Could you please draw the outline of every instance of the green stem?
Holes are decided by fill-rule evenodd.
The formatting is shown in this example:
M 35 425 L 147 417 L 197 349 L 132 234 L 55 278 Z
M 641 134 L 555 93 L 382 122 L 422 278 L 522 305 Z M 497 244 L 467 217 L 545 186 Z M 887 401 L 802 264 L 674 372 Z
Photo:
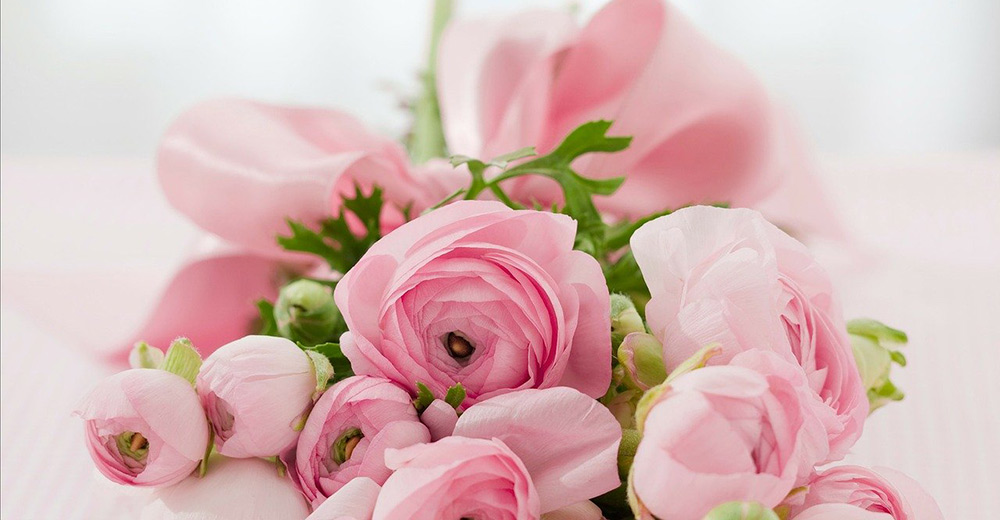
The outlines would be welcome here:
M 453 12 L 454 0 L 434 0 L 430 39 L 426 69 L 422 77 L 423 91 L 414 108 L 415 116 L 413 134 L 409 142 L 410 155 L 415 163 L 422 163 L 434 157 L 444 156 L 446 149 L 436 88 L 436 67 L 438 46 L 442 32 Z

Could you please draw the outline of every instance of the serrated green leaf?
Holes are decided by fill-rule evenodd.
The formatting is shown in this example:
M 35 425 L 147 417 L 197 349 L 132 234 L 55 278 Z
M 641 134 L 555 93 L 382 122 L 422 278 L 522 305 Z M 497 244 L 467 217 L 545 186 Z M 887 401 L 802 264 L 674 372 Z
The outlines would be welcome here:
M 277 236 L 277 242 L 286 250 L 314 254 L 324 259 L 334 271 L 344 273 L 354 266 L 367 251 L 381 236 L 381 214 L 384 202 L 382 189 L 374 185 L 370 195 L 365 195 L 360 186 L 356 185 L 353 197 L 343 197 L 337 217 L 325 219 L 320 223 L 319 230 L 314 230 L 303 224 L 292 220 L 287 221 L 292 234 L 288 236 Z M 352 229 L 352 222 L 361 225 L 364 231 L 357 235 Z
M 467 393 L 461 383 L 457 383 L 457 384 L 448 389 L 444 401 L 457 410 L 465 400 Z
M 537 155 L 535 147 L 525 147 L 518 150 L 500 155 L 495 157 L 490 160 L 490 163 L 501 168 L 505 168 L 508 163 L 525 158 Z
M 423 382 L 417 382 L 416 384 L 418 391 L 417 396 L 413 402 L 419 414 L 424 410 L 434 401 L 435 397 L 429 388 Z

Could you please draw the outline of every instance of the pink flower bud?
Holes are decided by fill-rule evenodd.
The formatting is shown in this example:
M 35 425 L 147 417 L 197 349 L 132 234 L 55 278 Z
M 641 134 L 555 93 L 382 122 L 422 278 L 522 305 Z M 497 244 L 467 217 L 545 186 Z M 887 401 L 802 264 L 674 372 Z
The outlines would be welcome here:
M 367 477 L 381 485 L 391 473 L 385 464 L 384 455 L 387 448 L 401 448 L 431 440 L 427 428 L 421 423 L 408 393 L 388 380 L 376 377 L 354 376 L 333 385 L 316 403 L 309 416 L 296 447 L 282 455 L 293 479 L 307 499 L 316 507 L 355 477 Z
M 182 480 L 196 468 L 204 455 L 209 441 L 208 424 L 195 392 L 188 381 L 167 371 L 154 369 L 134 369 L 121 372 L 102 381 L 87 397 L 77 413 L 85 422 L 85 436 L 89 452 L 98 470 L 113 482 L 124 485 L 147 486 L 162 486 L 174 484 Z
M 274 456 L 293 446 L 297 439 L 317 386 L 314 370 L 309 356 L 292 342 L 284 338 L 264 336 L 247 336 L 221 347 L 206 360 L 197 379 L 197 390 L 215 433 L 215 442 L 220 453 L 228 457 L 241 458 Z

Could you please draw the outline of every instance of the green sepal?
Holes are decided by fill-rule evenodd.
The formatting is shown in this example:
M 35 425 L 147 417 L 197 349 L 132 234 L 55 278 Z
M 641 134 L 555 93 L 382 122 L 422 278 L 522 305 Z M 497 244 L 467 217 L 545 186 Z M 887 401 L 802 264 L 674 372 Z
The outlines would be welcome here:
M 173 341 L 167 351 L 163 362 L 160 368 L 180 376 L 194 385 L 198 373 L 202 363 L 202 359 L 190 340 L 182 337 Z
M 444 399 L 445 402 L 457 410 L 463 403 L 467 395 L 466 391 L 461 383 L 457 383 L 448 390 Z
M 137 342 L 129 356 L 129 363 L 132 368 L 147 368 L 156 369 L 161 367 L 165 358 L 163 351 L 144 342 Z
M 703 520 L 780 520 L 778 516 L 774 511 L 759 503 L 755 502 L 728 502 L 712 509 L 708 514 L 703 517 Z
M 280 336 L 274 316 L 274 305 L 266 299 L 259 299 L 256 303 L 259 315 L 257 321 L 257 331 L 258 335 L 273 336 Z
M 412 401 L 418 413 L 421 413 L 434 401 L 435 397 L 429 388 L 423 382 L 416 382 L 417 390 L 417 397 Z
M 312 368 L 316 383 L 315 390 L 313 394 L 313 401 L 317 400 L 320 396 L 327 388 L 330 380 L 334 377 L 334 368 L 332 364 L 326 356 L 314 350 L 307 349 L 303 350 L 308 357 Z
M 350 362 L 343 353 L 339 344 L 332 342 L 328 342 L 315 345 L 306 345 L 298 343 L 300 348 L 308 353 L 314 353 L 319 354 L 326 358 L 330 364 L 332 369 L 332 374 L 327 383 L 328 386 L 354 375 Z

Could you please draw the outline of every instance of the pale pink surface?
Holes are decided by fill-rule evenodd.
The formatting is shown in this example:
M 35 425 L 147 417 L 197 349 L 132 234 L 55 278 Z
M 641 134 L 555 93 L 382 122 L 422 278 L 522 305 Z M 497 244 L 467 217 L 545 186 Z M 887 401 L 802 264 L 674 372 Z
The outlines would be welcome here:
M 542 515 L 542 520 L 603 520 L 603 515 L 599 507 L 589 500 L 579 502 Z
M 308 520 L 370 520 L 381 488 L 375 481 L 366 477 L 356 477 L 348 482 L 321 504 L 308 516 Z
M 417 212 L 429 203 L 419 185 L 410 174 L 406 154 L 398 143 L 370 132 L 357 120 L 346 114 L 332 110 L 278 106 L 240 99 L 220 99 L 201 103 L 181 115 L 166 131 L 159 149 L 157 169 L 164 192 L 171 203 L 201 227 L 231 242 L 257 252 L 273 255 L 282 253 L 274 238 L 287 232 L 286 218 L 312 223 L 337 212 L 343 194 L 353 194 L 355 182 L 367 188 L 376 183 L 385 190 L 386 198 L 402 207 L 413 201 Z M 383 215 L 388 223 L 400 223 L 401 214 Z
M 473 517 L 478 518 L 505 518 L 513 520 L 532 520 L 540 517 L 539 497 L 526 466 L 500 439 L 473 439 L 455 436 L 435 442 L 387 452 L 386 463 L 395 470 L 383 486 L 374 509 L 373 519 L 437 520 L 443 518 Z
M 416 392 L 415 383 L 423 382 L 439 397 L 450 387 L 461 382 L 467 392 L 466 406 L 488 397 L 523 388 L 571 386 L 595 398 L 606 392 L 610 379 L 610 305 L 606 284 L 597 261 L 585 253 L 573 250 L 576 222 L 566 216 L 530 210 L 514 211 L 495 201 L 459 201 L 412 220 L 381 239 L 337 285 L 335 299 L 349 327 L 340 342 L 356 373 L 386 377 Z M 465 336 L 476 350 L 465 361 L 451 357 L 442 340 L 453 331 Z
M 869 468 L 858 466 L 837 466 L 825 470 L 814 476 L 808 484 L 808 491 L 794 502 L 791 509 L 792 519 L 809 518 L 806 512 L 823 504 L 848 504 L 863 510 L 875 513 L 887 513 L 892 520 L 943 520 L 944 518 L 934 499 L 925 492 L 920 485 L 907 476 L 897 471 L 885 468 Z
M 456 409 L 441 399 L 435 399 L 420 415 L 420 419 L 427 427 L 431 436 L 431 440 L 437 440 L 452 435 L 459 418 Z
M 195 469 L 205 453 L 209 436 L 208 424 L 195 392 L 188 381 L 172 373 L 154 369 L 133 369 L 120 372 L 104 380 L 88 394 L 77 413 L 83 419 L 86 445 L 97 468 L 109 479 L 117 484 L 142 486 L 167 486 L 181 481 Z M 133 461 L 120 455 L 114 437 L 124 432 L 141 433 L 148 440 L 148 453 L 144 462 Z
M 386 379 L 364 376 L 353 376 L 337 383 L 326 391 L 314 406 L 302 431 L 296 447 L 282 455 L 293 479 L 311 504 L 316 507 L 352 479 L 358 477 L 368 477 L 380 485 L 390 474 L 383 457 L 388 448 L 400 448 L 431 440 L 427 428 L 419 422 L 416 411 L 407 392 Z M 350 458 L 340 465 L 334 463 L 330 452 L 335 441 L 345 432 L 353 428 L 360 429 L 364 437 L 358 442 Z
M 892 516 L 886 513 L 877 513 L 869 511 L 853 506 L 845 504 L 822 504 L 810 508 L 794 516 L 792 520 L 892 520 Z
M 622 430 L 611 413 L 596 401 L 570 388 L 552 388 L 542 390 L 532 389 L 519 391 L 492 398 L 472 406 L 461 415 L 454 431 L 455 436 L 500 440 L 518 456 L 530 474 L 541 500 L 541 511 L 545 513 L 597 496 L 618 486 L 617 455 Z
M 652 406 L 644 424 L 643 438 L 639 445 L 630 478 L 637 497 L 654 516 L 678 520 L 699 520 L 715 506 L 731 501 L 757 501 L 769 507 L 776 506 L 812 467 L 826 458 L 829 449 L 824 425 L 809 402 L 812 397 L 804 387 L 803 376 L 795 366 L 778 358 L 775 353 L 750 353 L 772 359 L 737 361 L 741 366 L 716 366 L 699 369 L 677 378 Z
M 752 210 L 694 206 L 644 224 L 631 238 L 632 250 L 653 296 L 645 310 L 651 332 L 664 344 L 664 361 L 671 370 L 704 346 L 718 342 L 723 352 L 709 360 L 710 364 L 726 364 L 739 352 L 754 349 L 767 349 L 801 365 L 814 392 L 837 413 L 839 424 L 829 430 L 832 449 L 829 460 L 841 459 L 860 435 L 870 406 L 854 361 L 840 306 L 828 276 L 806 248 Z
M 217 520 L 240 519 L 301 520 L 309 514 L 308 504 L 290 481 L 279 475 L 273 463 L 260 459 L 233 459 L 214 454 L 209 461 L 209 470 L 205 476 L 192 475 L 176 485 L 155 490 L 142 510 L 140 520 Z
M 836 233 L 839 229 L 812 175 L 810 160 L 794 137 L 783 115 L 773 107 L 761 85 L 740 62 L 705 38 L 677 9 L 659 0 L 618 0 L 611 2 L 579 30 L 569 13 L 538 11 L 521 13 L 502 20 L 473 20 L 451 23 L 442 39 L 438 64 L 438 83 L 444 127 L 451 152 L 488 158 L 530 145 L 545 153 L 578 124 L 598 119 L 614 120 L 610 133 L 635 137 L 631 147 L 623 153 L 585 158 L 575 164 L 583 175 L 598 177 L 627 176 L 626 184 L 611 198 L 599 198 L 598 204 L 613 214 L 635 216 L 692 203 L 729 202 L 738 206 L 764 204 L 799 227 Z M 560 197 L 552 182 L 527 178 L 513 182 L 517 199 L 551 202 Z
M 215 443 L 219 453 L 228 457 L 241 458 L 275 456 L 294 446 L 299 434 L 296 428 L 308 411 L 317 385 L 312 363 L 306 354 L 294 343 L 284 338 L 267 336 L 247 336 L 223 346 L 206 359 L 198 375 L 196 383 L 198 393 L 215 433 Z

